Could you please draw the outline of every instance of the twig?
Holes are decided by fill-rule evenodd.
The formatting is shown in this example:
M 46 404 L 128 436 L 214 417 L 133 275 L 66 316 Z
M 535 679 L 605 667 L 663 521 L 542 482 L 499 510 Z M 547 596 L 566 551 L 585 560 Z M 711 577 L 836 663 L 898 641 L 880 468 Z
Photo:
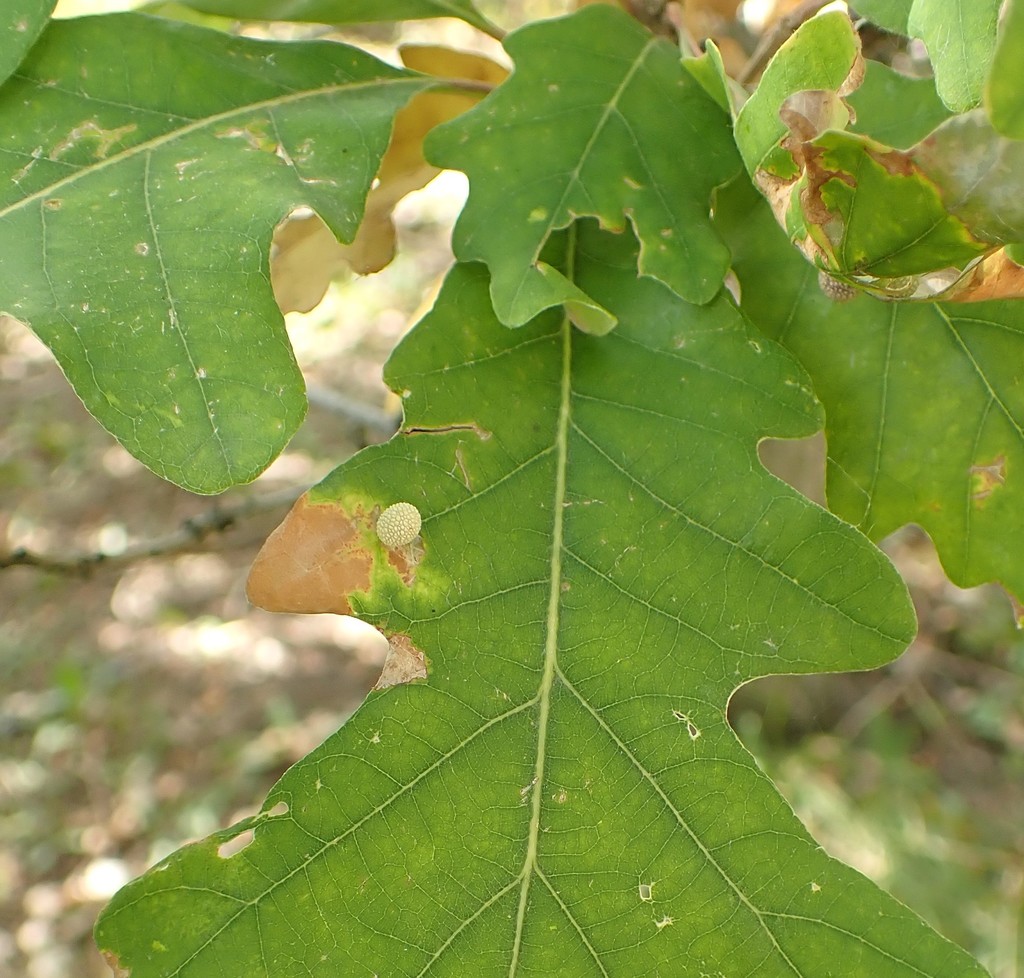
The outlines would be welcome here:
M 142 559 L 173 555 L 196 550 L 208 536 L 226 531 L 247 517 L 291 505 L 306 490 L 290 487 L 281 490 L 247 498 L 232 506 L 216 506 L 184 521 L 177 529 L 167 534 L 131 544 L 119 553 L 114 554 L 99 552 L 73 555 L 52 555 L 36 553 L 20 547 L 5 555 L 0 555 L 0 570 L 16 566 L 28 566 L 47 571 L 71 574 L 87 575 L 100 566 L 118 567 Z
M 387 435 L 393 435 L 398 426 L 398 415 L 374 407 L 329 388 L 310 384 L 307 388 L 307 399 L 310 405 L 346 418 Z
M 807 0 L 780 18 L 762 37 L 756 48 L 735 79 L 741 84 L 746 84 L 762 71 L 780 47 L 801 25 L 812 17 L 831 0 Z

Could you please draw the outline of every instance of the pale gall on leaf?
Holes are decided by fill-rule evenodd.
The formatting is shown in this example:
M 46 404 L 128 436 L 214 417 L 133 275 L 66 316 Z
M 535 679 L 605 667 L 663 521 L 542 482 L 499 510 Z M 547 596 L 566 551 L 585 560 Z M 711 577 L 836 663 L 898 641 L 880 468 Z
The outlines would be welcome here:
M 420 512 L 415 506 L 407 502 L 400 502 L 387 507 L 379 516 L 376 525 L 376 533 L 382 544 L 389 549 L 396 549 L 412 543 L 419 534 L 422 523 Z

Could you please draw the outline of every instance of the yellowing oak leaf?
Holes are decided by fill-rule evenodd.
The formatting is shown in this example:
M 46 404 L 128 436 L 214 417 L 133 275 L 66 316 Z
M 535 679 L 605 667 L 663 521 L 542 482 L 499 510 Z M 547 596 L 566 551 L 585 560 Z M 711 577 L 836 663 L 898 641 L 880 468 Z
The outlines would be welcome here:
M 441 169 L 427 162 L 423 154 L 423 140 L 433 128 L 473 108 L 487 90 L 501 84 L 509 74 L 508 69 L 480 54 L 460 51 L 440 45 L 407 45 L 399 50 L 406 67 L 425 74 L 480 83 L 480 93 L 432 91 L 413 98 L 396 116 L 391 142 L 383 159 L 377 182 L 368 197 L 364 221 L 353 243 L 346 249 L 345 257 L 355 271 L 362 274 L 378 271 L 390 262 L 394 254 L 394 226 L 390 216 L 394 207 L 404 196 L 427 185 Z
M 434 127 L 474 107 L 484 91 L 503 82 L 509 71 L 486 56 L 435 45 L 408 45 L 399 51 L 407 67 L 425 74 L 480 83 L 481 91 L 434 91 L 415 97 L 397 113 L 391 139 L 375 182 L 366 201 L 364 220 L 350 245 L 339 242 L 316 216 L 308 213 L 288 219 L 275 233 L 272 273 L 275 297 L 283 312 L 309 311 L 321 300 L 331 280 L 346 266 L 361 275 L 379 271 L 392 261 L 395 249 L 394 207 L 404 196 L 427 185 L 441 170 L 425 161 L 421 147 L 426 134 Z

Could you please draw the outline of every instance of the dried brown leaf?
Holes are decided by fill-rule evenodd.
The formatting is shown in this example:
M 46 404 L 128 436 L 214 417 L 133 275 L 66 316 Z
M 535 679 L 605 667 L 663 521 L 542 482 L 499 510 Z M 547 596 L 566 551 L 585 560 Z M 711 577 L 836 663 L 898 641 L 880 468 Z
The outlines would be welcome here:
M 288 219 L 275 232 L 271 272 L 275 297 L 282 312 L 309 311 L 320 302 L 331 280 L 347 265 L 358 274 L 369 274 L 383 269 L 394 257 L 395 235 L 392 213 L 397 203 L 408 194 L 425 186 L 441 171 L 426 161 L 421 150 L 424 138 L 432 128 L 474 107 L 483 93 L 431 91 L 415 96 L 396 116 L 391 141 L 382 161 L 376 184 L 367 197 L 363 221 L 351 245 L 340 244 L 316 216 L 307 214 Z M 405 65 L 425 74 L 498 86 L 508 75 L 508 70 L 487 57 L 436 45 L 410 45 L 399 50 Z
M 999 249 L 986 257 L 972 268 L 947 294 L 940 297 L 945 301 L 958 302 L 972 302 L 999 299 L 1013 299 L 1024 298 L 1024 267 L 1011 260 L 1004 249 Z
M 354 241 L 346 250 L 346 259 L 357 273 L 366 274 L 378 271 L 390 262 L 394 254 L 395 232 L 391 216 L 395 206 L 406 195 L 425 186 L 441 171 L 427 162 L 423 155 L 423 141 L 430 130 L 473 107 L 482 96 L 476 93 L 431 91 L 418 95 L 396 115 L 391 142 L 382 162 L 377 183 L 367 198 L 365 217 Z M 497 86 L 508 76 L 508 69 L 481 55 L 437 45 L 409 45 L 399 49 L 403 63 L 411 69 L 439 77 L 462 79 Z
M 271 263 L 271 278 L 275 299 L 282 312 L 308 312 L 321 301 L 329 284 L 346 266 L 347 248 L 340 243 L 317 215 L 308 213 L 288 218 L 277 227 L 274 234 Z

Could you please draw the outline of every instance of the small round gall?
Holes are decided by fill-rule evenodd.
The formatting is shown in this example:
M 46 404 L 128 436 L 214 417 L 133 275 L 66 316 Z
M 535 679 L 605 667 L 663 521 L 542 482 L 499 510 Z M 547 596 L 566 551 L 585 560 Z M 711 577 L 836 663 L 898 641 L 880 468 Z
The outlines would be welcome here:
M 410 544 L 419 534 L 422 523 L 421 515 L 415 506 L 406 502 L 399 502 L 388 507 L 380 513 L 376 525 L 376 532 L 381 543 L 389 549 L 396 549 Z

